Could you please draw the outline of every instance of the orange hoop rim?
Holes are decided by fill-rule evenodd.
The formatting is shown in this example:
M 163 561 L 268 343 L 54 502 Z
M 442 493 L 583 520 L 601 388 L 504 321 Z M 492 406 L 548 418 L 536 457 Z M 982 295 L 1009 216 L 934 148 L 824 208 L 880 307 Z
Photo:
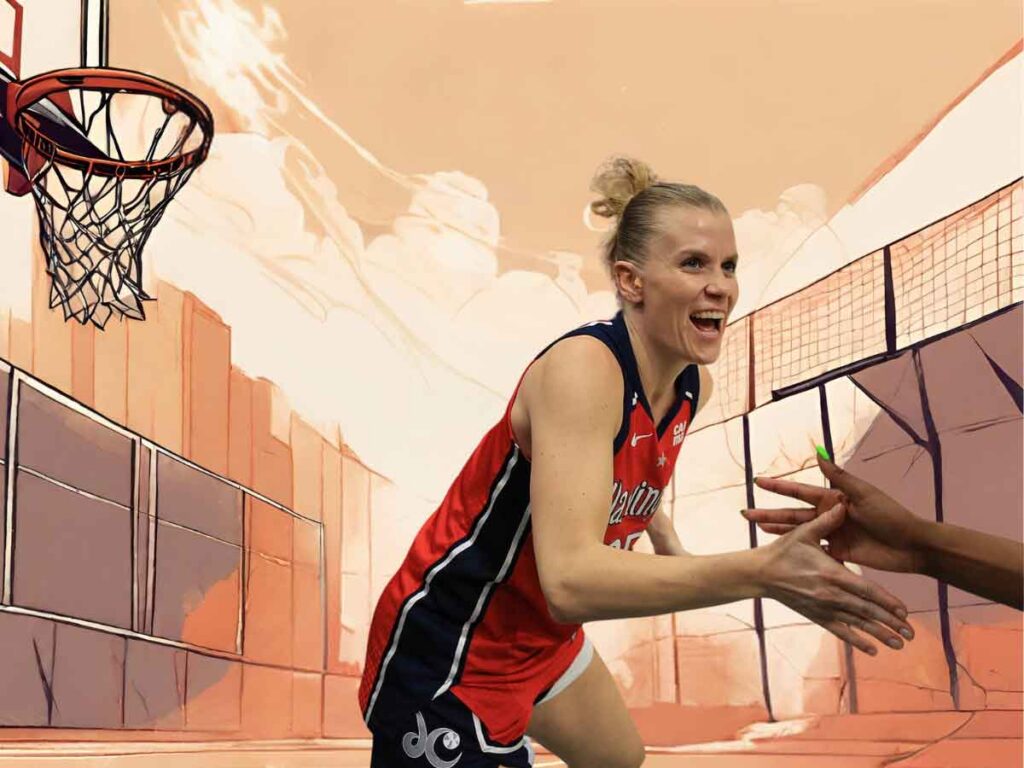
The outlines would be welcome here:
M 11 125 L 25 143 L 42 156 L 87 173 L 119 178 L 149 179 L 164 176 L 172 176 L 196 167 L 206 159 L 213 137 L 213 116 L 206 104 L 183 88 L 155 77 L 130 70 L 107 68 L 71 68 L 42 73 L 19 83 L 11 83 L 8 88 L 8 107 Z M 193 119 L 203 134 L 200 146 L 177 156 L 153 161 L 124 160 L 86 157 L 71 152 L 49 137 L 28 119 L 26 113 L 31 106 L 52 94 L 72 88 L 105 92 L 123 92 L 154 96 L 169 102 Z

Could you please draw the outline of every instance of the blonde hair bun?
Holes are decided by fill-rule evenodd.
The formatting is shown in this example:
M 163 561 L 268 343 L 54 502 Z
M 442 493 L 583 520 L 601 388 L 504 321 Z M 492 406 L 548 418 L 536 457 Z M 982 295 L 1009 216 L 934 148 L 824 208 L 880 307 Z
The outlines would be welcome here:
M 619 218 L 632 198 L 649 187 L 658 182 L 658 178 L 647 164 L 634 158 L 619 156 L 606 161 L 598 170 L 591 183 L 591 190 L 601 195 L 601 199 L 593 201 L 590 205 L 591 213 L 606 218 Z

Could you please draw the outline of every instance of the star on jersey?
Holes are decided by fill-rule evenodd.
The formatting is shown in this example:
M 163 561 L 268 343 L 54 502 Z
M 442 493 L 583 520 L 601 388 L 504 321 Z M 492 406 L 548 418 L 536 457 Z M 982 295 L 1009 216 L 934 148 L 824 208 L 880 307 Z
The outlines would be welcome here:
M 665 454 L 661 454 L 658 459 L 656 463 L 659 468 L 666 466 L 667 460 Z

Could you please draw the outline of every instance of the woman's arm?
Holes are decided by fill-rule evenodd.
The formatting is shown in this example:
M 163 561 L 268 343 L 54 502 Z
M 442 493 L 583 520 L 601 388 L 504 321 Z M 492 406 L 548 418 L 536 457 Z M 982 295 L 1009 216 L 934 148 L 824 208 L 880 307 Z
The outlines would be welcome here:
M 534 551 L 541 585 L 555 620 L 570 622 L 654 615 L 725 603 L 756 596 L 775 597 L 868 653 L 874 645 L 848 627 L 851 622 L 890 644 L 902 645 L 882 624 L 897 632 L 911 629 L 894 613 L 906 610 L 900 601 L 876 585 L 840 566 L 817 546 L 828 526 L 839 525 L 841 517 L 822 518 L 766 547 L 710 556 L 671 557 L 620 550 L 603 545 L 610 509 L 614 438 L 620 426 L 623 388 L 620 367 L 603 344 L 586 336 L 560 342 L 537 364 L 535 372 L 520 390 L 531 423 L 531 501 Z
M 744 516 L 758 523 L 766 532 L 784 534 L 822 512 L 842 497 L 847 508 L 846 521 L 830 539 L 831 552 L 838 559 L 882 570 L 922 573 L 977 595 L 1019 609 L 1024 608 L 1024 545 L 1020 542 L 948 524 L 925 520 L 867 481 L 818 456 L 818 466 L 833 488 L 827 488 L 775 478 L 756 478 L 758 486 L 770 492 L 788 496 L 812 505 L 805 509 L 744 509 Z
M 655 553 L 659 555 L 678 556 L 686 556 L 691 555 L 683 547 L 671 520 L 660 506 L 648 525 L 647 533 L 652 543 Z
M 917 536 L 917 543 L 921 556 L 923 573 L 969 592 L 1020 610 L 1024 609 L 1024 589 L 1021 584 L 1024 577 L 1024 545 L 1020 542 L 949 524 L 922 521 Z

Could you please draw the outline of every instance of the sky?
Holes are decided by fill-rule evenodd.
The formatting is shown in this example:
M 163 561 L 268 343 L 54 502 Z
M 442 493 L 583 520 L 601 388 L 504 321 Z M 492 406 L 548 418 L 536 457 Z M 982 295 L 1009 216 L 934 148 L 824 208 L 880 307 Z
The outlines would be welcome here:
M 288 2 L 238 2 L 256 16 L 272 8 L 286 34 L 287 61 L 308 97 L 387 166 L 409 174 L 459 171 L 482 181 L 501 217 L 501 269 L 538 266 L 531 253 L 556 249 L 583 255 L 583 279 L 592 288 L 605 285 L 597 247 L 602 237 L 581 225 L 590 178 L 601 160 L 614 153 L 629 153 L 644 159 L 664 178 L 696 183 L 719 195 L 737 218 L 748 210 L 773 212 L 794 186 L 813 185 L 814 216 L 835 214 L 880 164 L 909 141 L 1021 37 L 1022 9 L 1016 0 L 831 0 L 827 1 L 557 0 L 547 3 L 463 3 L 451 0 L 292 0 Z M 166 20 L 190 4 L 181 0 L 158 0 L 163 16 L 132 0 L 111 0 L 111 62 L 189 83 L 188 75 L 168 39 Z M 363 225 L 386 227 L 409 197 L 350 153 L 335 151 L 332 133 L 311 127 L 306 142 L 339 185 L 341 202 Z M 217 99 L 193 81 L 203 98 Z

